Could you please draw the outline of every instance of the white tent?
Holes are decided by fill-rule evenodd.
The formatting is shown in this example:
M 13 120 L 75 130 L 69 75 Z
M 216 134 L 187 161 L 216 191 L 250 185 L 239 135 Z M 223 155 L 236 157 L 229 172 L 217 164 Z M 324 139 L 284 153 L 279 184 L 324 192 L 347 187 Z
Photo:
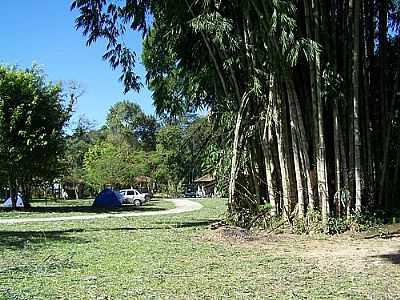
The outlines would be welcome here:
M 22 199 L 20 195 L 18 195 L 17 198 L 16 207 L 24 207 L 24 204 Z M 6 199 L 2 206 L 5 207 L 12 207 L 12 201 L 10 196 L 7 200 Z

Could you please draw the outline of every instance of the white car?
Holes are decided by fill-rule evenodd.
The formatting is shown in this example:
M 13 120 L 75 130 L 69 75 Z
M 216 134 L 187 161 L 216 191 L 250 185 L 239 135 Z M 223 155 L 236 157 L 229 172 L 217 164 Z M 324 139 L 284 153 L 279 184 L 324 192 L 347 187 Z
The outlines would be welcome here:
M 149 201 L 150 200 L 148 195 L 143 193 L 141 193 L 135 189 L 125 189 L 119 191 L 123 198 L 123 203 L 128 203 L 133 204 L 136 206 L 140 206 Z

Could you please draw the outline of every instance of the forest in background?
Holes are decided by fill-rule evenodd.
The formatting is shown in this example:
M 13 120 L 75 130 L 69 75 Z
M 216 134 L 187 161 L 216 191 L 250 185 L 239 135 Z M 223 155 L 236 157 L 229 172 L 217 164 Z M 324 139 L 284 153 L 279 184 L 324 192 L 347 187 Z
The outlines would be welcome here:
M 96 129 L 94 125 L 83 116 L 79 119 L 72 133 L 66 138 L 65 171 L 62 179 L 65 190 L 69 191 L 69 197 L 78 199 L 94 195 L 105 187 L 111 187 L 117 189 L 136 187 L 143 185 L 153 192 L 166 193 L 172 196 L 177 195 L 182 195 L 186 188 L 191 185 L 196 178 L 208 173 L 213 174 L 219 161 L 219 149 L 210 128 L 208 119 L 194 114 L 189 114 L 173 120 L 159 119 L 145 114 L 136 103 L 128 101 L 119 101 L 110 108 L 104 125 Z M 150 182 L 137 182 L 138 177 L 142 179 L 144 175 Z
M 125 188 L 139 188 L 151 192 L 165 193 L 171 196 L 181 195 L 187 190 L 196 188 L 193 184 L 195 179 L 205 175 L 212 176 L 220 163 L 221 150 L 217 140 L 218 132 L 212 132 L 207 116 L 189 113 L 174 118 L 146 115 L 138 104 L 127 100 L 119 101 L 110 107 L 104 124 L 99 127 L 84 116 L 79 116 L 77 122 L 71 121 L 75 105 L 84 92 L 77 82 L 49 82 L 43 69 L 34 64 L 31 68 L 23 69 L 16 66 L 0 65 L 0 155 L 1 159 L 0 184 L 0 194 L 2 198 L 11 197 L 14 207 L 19 193 L 27 207 L 33 198 L 70 198 L 80 199 L 94 196 L 106 187 L 118 190 Z M 224 193 L 226 185 L 219 190 Z M 217 169 L 227 171 L 226 167 Z

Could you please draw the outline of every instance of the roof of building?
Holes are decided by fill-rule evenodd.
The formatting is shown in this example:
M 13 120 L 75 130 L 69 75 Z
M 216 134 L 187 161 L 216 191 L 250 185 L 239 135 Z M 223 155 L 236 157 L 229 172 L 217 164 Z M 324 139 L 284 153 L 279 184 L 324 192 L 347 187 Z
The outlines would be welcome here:
M 195 183 L 209 183 L 215 181 L 215 179 L 212 175 L 208 174 L 205 175 L 194 180 Z
M 151 178 L 147 176 L 138 176 L 134 178 L 134 181 L 138 183 L 148 183 L 152 182 L 152 178 Z

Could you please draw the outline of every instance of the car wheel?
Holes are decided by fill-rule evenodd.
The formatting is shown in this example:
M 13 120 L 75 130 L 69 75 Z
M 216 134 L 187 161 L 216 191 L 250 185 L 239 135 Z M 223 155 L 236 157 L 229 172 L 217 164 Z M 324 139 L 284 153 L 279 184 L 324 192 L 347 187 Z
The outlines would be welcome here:
M 141 206 L 141 201 L 139 199 L 135 199 L 134 201 L 134 205 L 137 206 Z

